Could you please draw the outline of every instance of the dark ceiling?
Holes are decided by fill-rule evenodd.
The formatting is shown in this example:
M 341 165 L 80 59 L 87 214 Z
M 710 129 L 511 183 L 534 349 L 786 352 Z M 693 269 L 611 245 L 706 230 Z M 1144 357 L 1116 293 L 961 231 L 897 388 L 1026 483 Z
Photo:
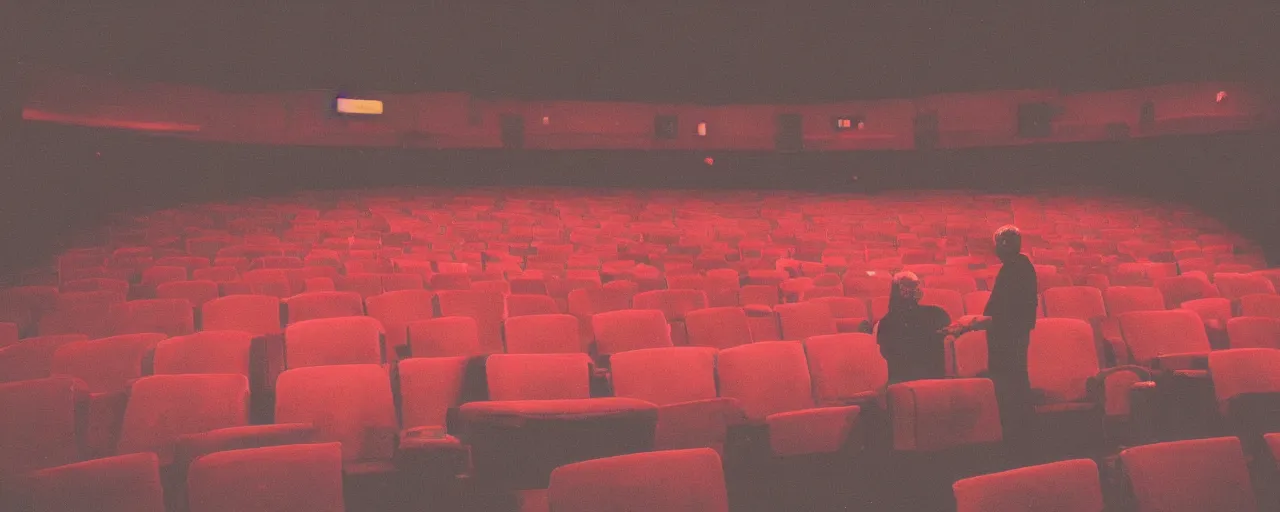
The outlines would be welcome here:
M 24 14 L 21 59 L 30 64 L 133 77 L 204 84 L 230 90 L 343 88 L 396 91 L 465 90 L 480 94 L 524 97 L 706 102 L 797 102 L 909 96 L 935 92 L 1024 87 L 1099 89 L 1188 80 L 1245 79 L 1275 76 L 1280 2 L 1146 2 L 1058 1 L 1052 9 L 1033 5 L 1041 2 L 966 2 L 963 10 L 920 7 L 953 2 L 898 2 L 892 7 L 875 7 L 864 1 L 811 2 L 809 7 L 770 6 L 774 2 L 681 2 L 665 9 L 659 2 L 505 1 L 355 3 L 319 0 L 248 8 L 224 1 L 139 7 L 119 2 L 52 2 Z

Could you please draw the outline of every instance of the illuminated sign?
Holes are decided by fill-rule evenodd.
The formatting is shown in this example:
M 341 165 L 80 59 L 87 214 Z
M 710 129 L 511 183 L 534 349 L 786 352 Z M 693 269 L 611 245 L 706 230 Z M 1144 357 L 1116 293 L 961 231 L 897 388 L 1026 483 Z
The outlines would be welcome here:
M 368 100 L 345 98 L 336 98 L 336 109 L 338 113 L 345 114 L 368 115 L 379 115 L 383 113 L 383 102 L 376 100 Z

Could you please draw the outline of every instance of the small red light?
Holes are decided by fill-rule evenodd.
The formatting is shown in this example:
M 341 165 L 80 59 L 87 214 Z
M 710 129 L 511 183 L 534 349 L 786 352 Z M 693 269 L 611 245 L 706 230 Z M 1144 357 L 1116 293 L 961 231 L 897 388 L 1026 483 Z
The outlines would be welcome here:
M 549 125 L 550 121 L 550 119 L 548 116 L 544 116 L 542 119 L 542 123 L 545 127 L 545 125 Z
M 1216 96 L 1216 103 L 1222 103 L 1228 99 L 1228 95 L 1226 91 L 1219 91 Z
M 697 126 L 697 134 L 700 136 L 707 136 L 707 122 L 700 122 Z
M 857 125 L 857 129 L 859 130 L 863 130 L 865 127 L 865 122 L 859 121 Z
M 706 157 L 705 159 L 704 157 L 704 163 L 709 166 L 714 165 L 714 158 L 710 157 Z

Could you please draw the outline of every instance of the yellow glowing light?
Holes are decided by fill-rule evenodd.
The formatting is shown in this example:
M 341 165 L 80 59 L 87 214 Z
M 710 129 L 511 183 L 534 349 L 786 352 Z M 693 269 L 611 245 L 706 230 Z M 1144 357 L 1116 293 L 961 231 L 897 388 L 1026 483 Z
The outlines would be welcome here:
M 345 114 L 379 115 L 383 113 L 383 102 L 378 100 L 367 100 L 343 98 L 337 98 L 337 112 Z

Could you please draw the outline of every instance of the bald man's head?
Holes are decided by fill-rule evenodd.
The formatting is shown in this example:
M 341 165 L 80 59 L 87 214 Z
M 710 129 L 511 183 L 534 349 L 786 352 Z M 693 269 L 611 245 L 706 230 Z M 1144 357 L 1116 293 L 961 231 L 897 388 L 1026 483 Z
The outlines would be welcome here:
M 993 237 L 997 256 L 1003 261 L 1005 261 L 1021 252 L 1021 246 L 1022 238 L 1020 232 L 1016 226 L 1010 225 L 1006 225 L 996 230 Z

